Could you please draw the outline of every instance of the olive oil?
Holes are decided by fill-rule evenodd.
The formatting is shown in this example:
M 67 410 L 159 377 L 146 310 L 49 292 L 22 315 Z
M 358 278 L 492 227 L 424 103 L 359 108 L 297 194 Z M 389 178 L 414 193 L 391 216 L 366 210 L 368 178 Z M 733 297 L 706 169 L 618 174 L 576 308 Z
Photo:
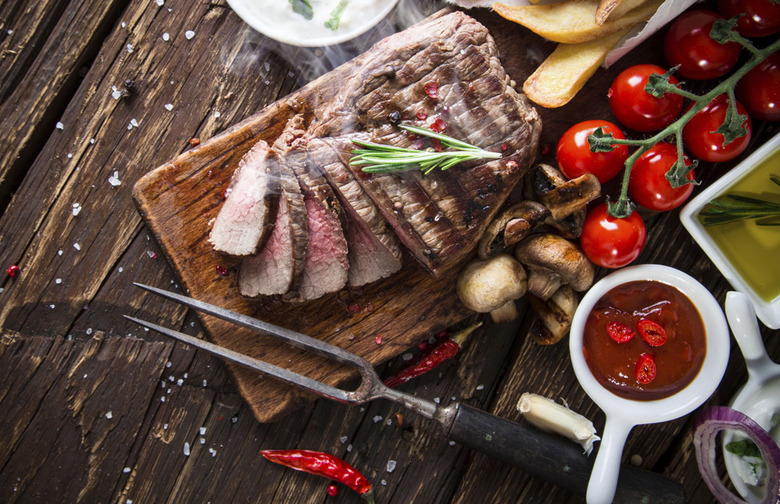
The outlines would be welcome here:
M 751 220 L 742 220 L 724 224 L 704 226 L 704 230 L 713 240 L 736 271 L 762 300 L 769 302 L 780 296 L 780 226 L 762 226 Z M 780 203 L 780 188 L 770 181 L 770 175 L 780 176 L 780 147 L 772 152 L 721 194 L 735 194 L 754 197 L 774 202 Z M 702 216 L 696 216 L 701 223 Z

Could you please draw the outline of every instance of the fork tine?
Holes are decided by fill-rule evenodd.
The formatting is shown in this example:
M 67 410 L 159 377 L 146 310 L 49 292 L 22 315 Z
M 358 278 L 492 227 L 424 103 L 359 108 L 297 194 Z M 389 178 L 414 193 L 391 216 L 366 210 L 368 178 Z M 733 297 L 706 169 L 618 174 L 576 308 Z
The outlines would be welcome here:
M 308 351 L 312 351 L 318 354 L 335 360 L 342 363 L 356 366 L 366 373 L 376 375 L 372 366 L 364 359 L 339 347 L 295 331 L 278 326 L 208 303 L 175 293 L 140 283 L 134 283 L 136 286 L 199 311 L 252 330 L 264 333 Z
M 142 326 L 219 356 L 274 377 L 288 384 L 306 389 L 314 393 L 343 402 L 352 402 L 356 400 L 354 394 L 326 384 L 283 368 L 278 367 L 246 355 L 209 342 L 132 316 L 124 315 L 126 319 Z

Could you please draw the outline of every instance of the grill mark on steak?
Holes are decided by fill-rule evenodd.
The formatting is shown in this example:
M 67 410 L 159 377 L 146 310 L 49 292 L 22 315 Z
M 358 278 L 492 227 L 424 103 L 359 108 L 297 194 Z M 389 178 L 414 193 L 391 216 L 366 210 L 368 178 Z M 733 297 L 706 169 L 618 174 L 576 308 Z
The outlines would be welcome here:
M 272 218 L 275 214 L 279 196 L 278 181 L 267 160 L 270 151 L 267 143 L 262 141 L 256 144 L 242 157 L 229 185 L 228 194 L 217 216 L 214 220 L 209 239 L 216 251 L 237 256 L 249 256 L 261 249 L 273 229 L 274 222 Z

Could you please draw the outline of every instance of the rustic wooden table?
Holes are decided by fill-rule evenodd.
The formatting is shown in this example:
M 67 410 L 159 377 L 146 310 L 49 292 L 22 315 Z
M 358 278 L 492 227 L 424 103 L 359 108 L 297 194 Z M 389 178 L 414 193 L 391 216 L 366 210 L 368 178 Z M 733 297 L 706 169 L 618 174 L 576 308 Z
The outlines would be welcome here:
M 132 281 L 179 289 L 177 276 L 133 204 L 132 185 L 146 173 L 190 149 L 190 138 L 205 140 L 278 100 L 360 50 L 352 45 L 341 51 L 295 49 L 274 44 L 245 25 L 222 0 L 189 3 L 182 0 L 7 0 L 0 3 L 0 266 L 19 265 L 21 274 L 0 281 L 0 502 L 151 502 L 360 502 L 346 487 L 334 498 L 325 496 L 327 481 L 268 463 L 259 455 L 260 449 L 297 447 L 328 451 L 343 457 L 364 472 L 376 487 L 377 503 L 559 502 L 582 498 L 448 441 L 436 425 L 384 401 L 354 407 L 321 400 L 304 404 L 294 413 L 269 423 L 257 422 L 219 359 L 130 325 L 121 315 L 137 314 L 203 337 L 198 320 L 183 308 L 152 298 L 132 286 Z M 517 421 L 516 402 L 525 390 L 564 399 L 603 430 L 604 416 L 577 385 L 564 344 L 541 348 L 525 337 L 527 318 L 513 325 L 486 325 L 456 358 L 431 374 L 404 386 L 404 390 L 447 404 L 455 399 Z M 672 423 L 634 428 L 624 458 L 683 482 L 689 502 L 713 501 L 699 475 L 691 442 L 693 415 Z M 723 302 L 730 286 L 679 224 L 678 213 L 646 214 L 649 243 L 637 262 L 673 265 L 694 275 Z M 562 109 L 544 112 L 543 143 L 553 145 L 564 128 L 580 118 L 609 116 L 604 94 L 613 76 L 633 61 L 660 61 L 656 36 L 610 70 L 600 70 L 577 99 Z M 553 46 L 485 10 L 473 14 L 496 35 L 509 74 L 520 83 Z M 725 404 L 747 377 L 743 360 L 735 350 L 726 375 L 709 404 Z M 398 16 L 360 39 L 364 45 L 433 11 L 428 3 L 411 16 Z M 775 133 L 776 126 L 757 123 L 751 150 Z M 722 175 L 729 166 L 703 166 L 700 172 L 704 185 Z M 769 355 L 780 359 L 780 338 L 764 330 Z

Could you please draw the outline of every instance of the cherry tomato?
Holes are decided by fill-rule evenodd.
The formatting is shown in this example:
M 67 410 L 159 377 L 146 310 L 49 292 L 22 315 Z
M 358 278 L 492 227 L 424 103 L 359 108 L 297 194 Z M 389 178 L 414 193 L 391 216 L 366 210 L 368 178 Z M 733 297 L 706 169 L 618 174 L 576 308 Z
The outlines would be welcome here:
M 623 323 L 616 321 L 609 321 L 606 326 L 607 331 L 611 339 L 618 343 L 624 343 L 632 339 L 635 334 L 635 331 Z
M 638 257 L 645 243 L 646 233 L 644 222 L 637 212 L 632 212 L 629 217 L 619 219 L 611 216 L 607 213 L 607 203 L 602 203 L 589 211 L 584 222 L 580 242 L 582 248 L 587 257 L 595 264 L 608 268 L 617 268 L 627 265 Z
M 723 146 L 724 138 L 722 134 L 713 132 L 723 124 L 726 114 L 729 99 L 725 93 L 714 98 L 709 104 L 689 120 L 683 129 L 683 142 L 689 153 L 700 160 L 712 162 L 723 162 L 733 159 L 743 152 L 748 146 L 752 130 L 752 124 L 744 106 L 737 101 L 737 113 L 747 115 L 743 125 L 748 130 L 746 134 Z
M 736 85 L 736 96 L 748 111 L 751 117 L 768 121 L 780 121 L 780 52 L 775 52 L 751 70 Z
M 660 324 L 648 319 L 642 319 L 637 322 L 637 330 L 639 333 L 641 338 L 649 345 L 654 347 L 661 346 L 667 341 L 667 335 L 665 329 Z
M 578 123 L 567 130 L 561 137 L 557 145 L 556 156 L 560 171 L 569 179 L 574 179 L 588 172 L 594 174 L 602 184 L 616 176 L 623 168 L 628 155 L 628 147 L 624 145 L 616 145 L 612 151 L 595 153 L 590 151 L 590 146 L 587 139 L 590 134 L 600 128 L 606 133 L 611 133 L 616 139 L 625 139 L 625 135 L 617 126 L 610 122 L 602 120 L 591 120 Z
M 703 10 L 692 10 L 681 15 L 674 21 L 665 35 L 664 44 L 664 54 L 670 66 L 679 66 L 677 74 L 689 79 L 700 80 L 714 79 L 727 73 L 736 63 L 740 54 L 741 47 L 736 41 L 722 44 L 710 38 L 710 31 L 714 22 L 723 17 L 713 11 Z
M 655 378 L 657 374 L 657 366 L 653 357 L 649 354 L 643 353 L 638 358 L 635 368 L 635 376 L 638 382 L 642 384 L 646 384 L 652 382 Z
M 609 101 L 612 112 L 618 122 L 627 127 L 640 132 L 647 132 L 659 130 L 671 124 L 677 117 L 682 109 L 683 103 L 683 96 L 668 92 L 657 98 L 644 90 L 649 78 L 653 74 L 663 75 L 667 72 L 659 66 L 648 64 L 638 64 L 630 67 L 620 73 L 613 82 L 608 92 Z M 680 83 L 674 76 L 670 76 L 669 81 L 673 86 Z
M 666 174 L 676 162 L 678 158 L 676 145 L 664 142 L 659 142 L 641 155 L 633 165 L 630 176 L 628 190 L 632 201 L 646 208 L 656 211 L 667 211 L 677 207 L 687 200 L 694 188 L 694 184 L 686 184 L 680 187 L 673 188 L 667 179 Z M 688 180 L 694 181 L 695 176 L 692 170 L 687 176 Z M 685 155 L 684 160 L 686 167 L 692 163 Z
M 720 13 L 727 18 L 739 16 L 736 28 L 739 33 L 746 37 L 762 37 L 774 34 L 780 31 L 780 5 L 772 0 L 718 0 L 717 6 Z

